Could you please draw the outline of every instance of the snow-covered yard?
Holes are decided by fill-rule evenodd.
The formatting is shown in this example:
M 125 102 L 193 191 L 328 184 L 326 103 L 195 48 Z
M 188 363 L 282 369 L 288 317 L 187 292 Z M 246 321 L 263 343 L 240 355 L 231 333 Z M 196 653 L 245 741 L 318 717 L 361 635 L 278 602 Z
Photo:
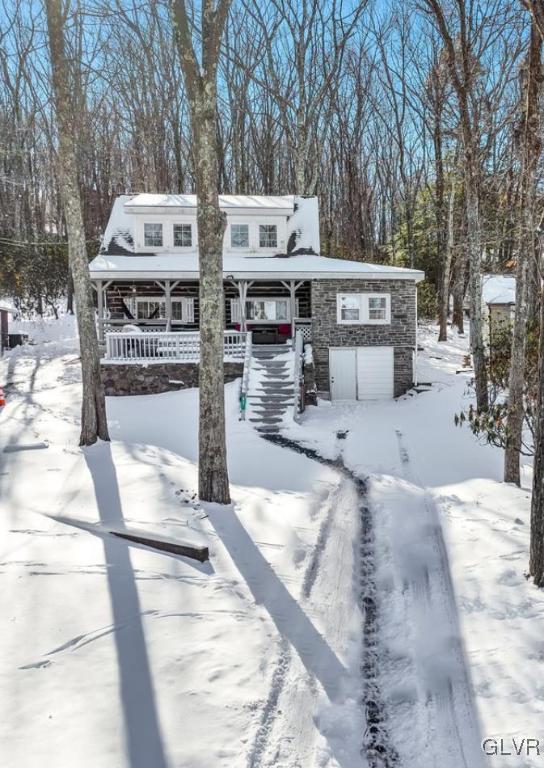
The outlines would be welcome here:
M 18 349 L 0 361 L 0 382 L 9 382 L 8 405 L 0 416 L 0 447 L 48 440 L 48 449 L 0 453 L 1 597 L 1 763 L 7 766 L 174 768 L 276 766 L 287 768 L 356 768 L 368 765 L 361 748 L 364 740 L 363 618 L 357 604 L 361 570 L 358 501 L 353 483 L 332 468 L 259 438 L 249 423 L 237 421 L 237 383 L 226 386 L 232 507 L 199 504 L 196 498 L 197 390 L 153 396 L 108 399 L 112 444 L 78 449 L 79 366 L 75 352 L 60 341 Z M 419 377 L 433 388 L 391 402 L 312 408 L 285 433 L 331 459 L 341 455 L 348 469 L 368 479 L 379 606 L 379 686 L 388 718 L 387 730 L 399 764 L 408 768 L 473 768 L 484 763 L 481 738 L 538 737 L 544 708 L 544 595 L 526 582 L 530 473 L 524 470 L 524 491 L 501 484 L 502 454 L 477 443 L 467 428 L 454 427 L 453 415 L 467 403 L 466 339 L 438 345 L 424 332 Z M 106 525 L 127 525 L 209 544 L 212 559 L 204 564 L 129 544 L 103 532 Z M 492 766 L 538 766 L 538 757 L 491 757 Z

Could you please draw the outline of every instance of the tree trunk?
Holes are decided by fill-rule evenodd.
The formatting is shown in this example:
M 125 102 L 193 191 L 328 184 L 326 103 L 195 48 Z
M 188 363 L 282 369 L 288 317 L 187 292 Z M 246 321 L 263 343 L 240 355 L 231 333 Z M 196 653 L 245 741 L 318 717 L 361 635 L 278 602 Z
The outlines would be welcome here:
M 458 251 L 455 267 L 454 276 L 454 283 L 452 292 L 453 300 L 452 326 L 457 328 L 459 334 L 464 334 L 464 301 L 465 291 L 466 269 L 466 254 L 464 249 Z
M 94 305 L 87 256 L 76 161 L 76 140 L 73 129 L 72 92 L 70 84 L 73 80 L 71 69 L 65 52 L 64 23 L 62 0 L 46 0 L 48 36 L 51 59 L 52 80 L 58 135 L 58 159 L 60 188 L 69 243 L 69 261 L 74 287 L 79 335 L 82 372 L 82 403 L 80 445 L 91 445 L 99 438 L 109 441 L 104 392 L 101 377 L 98 341 L 96 331 Z
M 489 403 L 487 380 L 487 369 L 482 327 L 482 297 L 481 274 L 481 261 L 479 227 L 479 202 L 473 173 L 469 170 L 465 170 L 465 183 L 468 253 L 469 282 L 470 316 L 470 340 L 473 359 L 476 396 L 476 402 L 478 410 L 487 410 Z
M 535 454 L 533 472 L 533 481 L 531 505 L 530 546 L 529 572 L 533 579 L 535 584 L 540 587 L 544 585 L 544 302 L 541 297 L 540 331 L 539 346 L 539 391 L 537 407 L 537 424 L 535 440 Z
M 504 462 L 504 481 L 520 485 L 520 455 L 524 416 L 524 388 L 528 309 L 528 266 L 536 261 L 536 227 L 534 214 L 536 202 L 536 171 L 541 151 L 539 111 L 539 95 L 541 88 L 541 39 L 533 21 L 529 50 L 524 71 L 525 81 L 522 88 L 523 114 L 520 144 L 521 189 L 519 197 L 519 230 L 517 256 L 515 317 L 513 333 L 508 392 L 507 439 Z
M 215 104 L 206 93 L 192 110 L 193 135 L 195 142 L 195 160 L 196 180 L 200 278 L 200 342 L 199 395 L 199 495 L 202 500 L 220 503 L 230 503 L 226 448 L 224 396 L 224 317 L 222 249 L 225 226 L 225 215 L 220 212 L 217 187 L 218 175 L 216 152 Z
M 527 319 L 527 255 L 520 246 L 517 256 L 518 260 L 516 272 L 516 298 L 514 328 L 513 328 L 508 390 L 507 437 L 504 459 L 504 481 L 520 485 L 520 463 L 519 459 L 521 447 L 524 414 L 523 403 L 525 372 L 525 362 Z M 527 238 L 520 238 L 523 241 L 527 242 Z
M 203 0 L 201 21 L 202 63 L 198 61 L 194 47 L 185 0 L 172 0 L 172 16 L 178 53 L 184 77 L 191 118 L 197 199 L 197 217 L 199 256 L 200 336 L 199 391 L 199 495 L 202 500 L 228 504 L 230 500 L 226 447 L 224 395 L 224 316 L 223 277 L 223 237 L 225 229 L 225 215 L 220 211 L 218 194 L 219 168 L 216 73 L 222 37 L 231 0 L 219 0 L 216 6 L 213 0 Z
M 447 239 L 441 277 L 441 282 L 439 314 L 439 334 L 438 341 L 447 341 L 447 324 L 450 292 L 451 270 L 452 257 L 454 244 L 454 219 L 455 197 L 455 178 L 452 176 L 448 205 L 447 234 Z M 461 323 L 463 323 L 462 311 L 461 313 Z

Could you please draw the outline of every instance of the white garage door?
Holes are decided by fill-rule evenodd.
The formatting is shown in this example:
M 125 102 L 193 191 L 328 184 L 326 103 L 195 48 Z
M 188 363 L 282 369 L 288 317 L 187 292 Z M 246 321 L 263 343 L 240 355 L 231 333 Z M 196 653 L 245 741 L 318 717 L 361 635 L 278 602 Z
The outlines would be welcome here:
M 392 398 L 394 393 L 394 352 L 393 347 L 365 347 L 357 349 L 357 400 L 368 400 Z
M 357 348 L 331 348 L 329 354 L 331 389 L 331 400 L 371 400 L 391 398 L 394 394 L 394 352 L 393 347 L 359 347 Z

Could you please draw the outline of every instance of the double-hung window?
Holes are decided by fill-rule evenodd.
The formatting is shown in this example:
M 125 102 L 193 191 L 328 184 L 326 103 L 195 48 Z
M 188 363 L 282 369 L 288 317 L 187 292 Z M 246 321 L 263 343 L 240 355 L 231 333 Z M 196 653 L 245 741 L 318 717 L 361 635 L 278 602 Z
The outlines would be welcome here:
M 264 248 L 277 248 L 277 225 L 261 224 L 259 227 L 259 247 Z
M 391 322 L 390 304 L 390 294 L 347 293 L 349 294 L 337 294 L 337 322 L 344 325 L 353 324 L 367 324 L 371 325 L 388 324 Z
M 147 247 L 163 247 L 163 227 L 162 223 L 144 223 L 144 245 Z
M 389 322 L 389 295 L 376 295 L 368 297 L 368 322 L 381 322 L 385 323 Z
M 173 243 L 174 247 L 181 247 L 186 248 L 192 246 L 192 225 L 189 223 L 182 224 L 173 224 Z
M 231 238 L 231 248 L 249 248 L 249 228 L 248 224 L 231 224 L 230 230 Z

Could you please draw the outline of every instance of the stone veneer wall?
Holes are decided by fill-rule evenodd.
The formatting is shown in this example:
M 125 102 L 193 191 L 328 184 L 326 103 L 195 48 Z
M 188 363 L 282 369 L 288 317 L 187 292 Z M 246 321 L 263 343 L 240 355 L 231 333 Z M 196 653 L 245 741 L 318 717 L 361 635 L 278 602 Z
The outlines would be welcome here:
M 312 280 L 312 341 L 317 387 L 319 391 L 329 391 L 329 347 L 372 346 L 394 346 L 394 396 L 402 395 L 413 383 L 413 352 L 416 342 L 416 283 L 411 280 L 357 280 L 353 279 L 337 280 Z M 389 293 L 391 297 L 391 323 L 387 325 L 338 325 L 337 320 L 337 297 L 338 293 Z
M 198 363 L 190 363 L 114 364 L 102 363 L 101 368 L 105 394 L 109 396 L 155 394 L 198 386 Z M 243 368 L 243 362 L 224 362 L 224 377 L 226 383 L 242 376 Z

